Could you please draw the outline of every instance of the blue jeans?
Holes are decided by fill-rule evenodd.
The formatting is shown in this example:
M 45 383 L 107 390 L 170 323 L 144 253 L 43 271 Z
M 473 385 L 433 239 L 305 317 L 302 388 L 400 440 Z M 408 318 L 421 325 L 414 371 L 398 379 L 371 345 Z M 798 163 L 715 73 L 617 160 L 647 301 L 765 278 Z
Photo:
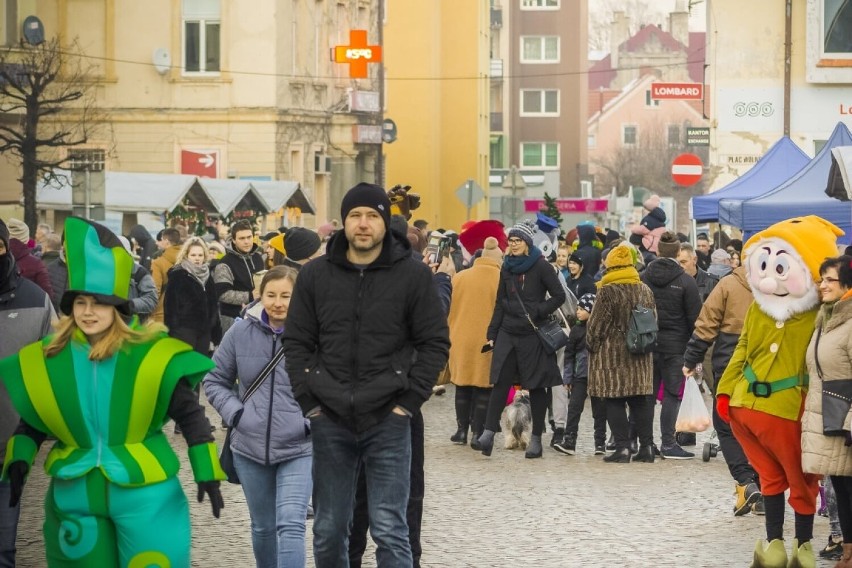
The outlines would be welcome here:
M 348 536 L 352 517 L 359 463 L 364 462 L 367 489 L 370 532 L 377 547 L 376 556 L 378 568 L 411 568 L 412 560 L 406 515 L 410 486 L 411 442 L 411 423 L 409 417 L 390 413 L 382 422 L 362 433 L 356 433 L 322 415 L 310 420 L 314 462 L 314 557 L 317 568 L 345 568 L 349 567 L 348 552 Z
M 234 464 L 242 485 L 251 519 L 252 542 L 257 568 L 281 568 L 304 567 L 306 562 L 306 552 L 305 537 L 307 508 L 312 490 L 311 468 L 312 460 L 309 455 L 266 466 L 234 452 Z
M 16 546 L 16 535 L 20 509 L 20 505 L 13 508 L 8 507 L 11 492 L 11 488 L 9 482 L 0 482 L 0 568 L 15 568 Z

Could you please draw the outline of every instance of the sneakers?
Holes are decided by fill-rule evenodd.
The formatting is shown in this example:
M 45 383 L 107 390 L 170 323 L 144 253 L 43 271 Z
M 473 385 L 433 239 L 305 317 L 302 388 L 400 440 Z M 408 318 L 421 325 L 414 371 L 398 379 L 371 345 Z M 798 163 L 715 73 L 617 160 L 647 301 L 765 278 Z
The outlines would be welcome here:
M 555 447 L 557 443 L 562 442 L 564 435 L 565 437 L 565 432 L 564 428 L 557 427 L 553 430 L 553 434 L 550 441 L 550 446 Z
M 742 516 L 747 514 L 751 511 L 753 506 L 762 496 L 759 489 L 755 483 L 751 482 L 746 484 L 737 484 L 735 487 L 735 493 L 734 516 Z
M 826 560 L 832 560 L 836 561 L 842 559 L 842 536 L 829 536 L 827 545 L 819 552 L 819 557 Z
M 595 446 L 594 455 L 605 455 L 606 451 L 605 445 L 603 444 L 598 444 L 596 445 Z
M 563 439 L 554 444 L 553 448 L 558 451 L 565 454 L 570 455 L 575 455 L 576 441 L 576 434 L 569 433 L 564 435 Z
M 752 514 L 760 516 L 765 516 L 765 507 L 763 497 L 762 499 L 762 495 L 753 505 L 751 510 Z
M 676 444 L 670 447 L 661 447 L 660 454 L 663 459 L 667 459 L 682 460 L 691 459 L 695 457 L 694 453 L 683 450 L 679 445 Z
M 614 436 L 615 435 L 611 434 L 610 435 L 606 443 L 605 447 L 607 451 L 613 451 L 617 448 L 616 447 Z

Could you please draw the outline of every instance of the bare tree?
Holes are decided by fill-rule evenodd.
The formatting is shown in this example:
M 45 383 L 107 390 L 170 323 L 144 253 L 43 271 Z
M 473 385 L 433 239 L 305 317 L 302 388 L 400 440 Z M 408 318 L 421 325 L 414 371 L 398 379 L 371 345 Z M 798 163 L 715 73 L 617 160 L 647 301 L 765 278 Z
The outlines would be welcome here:
M 689 187 L 678 186 L 672 181 L 671 170 L 673 159 L 681 153 L 697 153 L 707 163 L 707 150 L 685 146 L 685 124 L 680 128 L 678 140 L 669 140 L 668 126 L 658 122 L 644 124 L 641 126 L 636 144 L 619 147 L 600 159 L 592 160 L 592 164 L 596 167 L 595 184 L 598 194 L 605 195 L 614 186 L 619 195 L 625 195 L 630 186 L 644 188 L 663 197 L 674 197 L 678 212 L 677 217 L 685 229 L 685 221 L 688 217 L 688 204 L 691 197 L 704 194 L 704 188 L 710 186 L 717 172 L 710 172 L 698 183 Z
M 0 153 L 8 153 L 21 163 L 21 179 L 24 202 L 24 221 L 30 228 L 38 224 L 37 214 L 36 191 L 39 176 L 49 182 L 57 180 L 57 169 L 67 166 L 68 158 L 63 149 L 84 144 L 90 140 L 93 128 L 102 122 L 95 114 L 94 95 L 95 77 L 91 67 L 83 66 L 80 48 L 76 41 L 64 48 L 56 37 L 35 46 L 25 45 L 7 48 L 0 53 L 0 113 L 6 120 L 0 123 Z

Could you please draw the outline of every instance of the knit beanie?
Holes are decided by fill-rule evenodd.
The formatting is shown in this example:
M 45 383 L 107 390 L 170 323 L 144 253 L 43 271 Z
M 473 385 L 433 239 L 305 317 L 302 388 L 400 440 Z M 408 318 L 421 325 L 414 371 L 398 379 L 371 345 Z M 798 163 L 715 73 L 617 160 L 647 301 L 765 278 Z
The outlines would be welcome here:
M 510 228 L 508 235 L 509 238 L 518 238 L 522 240 L 531 248 L 533 247 L 533 228 L 524 223 L 519 223 Z
M 380 214 L 384 221 L 386 229 L 390 229 L 390 201 L 385 191 L 378 185 L 362 182 L 350 189 L 345 195 L 341 204 L 341 214 L 344 221 L 352 209 L 359 207 L 368 207 L 374 209 Z
M 286 229 L 284 236 L 284 247 L 288 258 L 294 261 L 298 261 L 307 259 L 314 255 L 320 247 L 321 241 L 318 235 L 312 230 L 300 227 L 291 227 Z
M 658 243 L 658 256 L 664 258 L 675 258 L 678 256 L 680 249 L 680 242 L 676 234 L 670 231 L 667 231 L 662 234 Z
M 658 195 L 654 194 L 647 199 L 643 202 L 643 206 L 646 210 L 651 211 L 659 207 L 660 207 L 661 201 L 660 197 Z
M 481 257 L 491 259 L 496 261 L 501 264 L 503 260 L 503 254 L 499 247 L 499 244 L 496 238 L 492 237 L 487 237 L 484 242 L 484 246 L 481 253 Z
M 591 313 L 594 303 L 596 299 L 596 294 L 592 293 L 584 293 L 578 301 L 578 306 L 587 312 Z
M 630 267 L 634 267 L 634 259 L 630 247 L 621 245 L 613 248 L 607 255 L 604 262 L 607 269 L 612 268 L 629 266 Z
M 723 249 L 716 249 L 711 255 L 711 263 L 717 264 L 721 264 L 731 259 L 731 257 L 729 253 Z
M 581 256 L 576 254 L 577 253 L 573 253 L 568 257 L 568 262 L 573 262 L 581 266 L 582 267 L 584 263 L 583 264 L 583 260 Z
M 11 217 L 8 222 L 8 229 L 10 237 L 14 238 L 23 243 L 27 244 L 30 238 L 30 231 L 26 224 L 22 221 Z

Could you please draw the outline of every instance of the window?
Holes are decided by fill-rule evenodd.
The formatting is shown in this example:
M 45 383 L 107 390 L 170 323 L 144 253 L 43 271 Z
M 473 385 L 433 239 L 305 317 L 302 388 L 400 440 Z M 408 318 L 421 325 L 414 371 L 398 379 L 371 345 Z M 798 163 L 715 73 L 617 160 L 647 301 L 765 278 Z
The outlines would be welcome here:
M 555 63 L 559 62 L 560 42 L 559 36 L 521 36 L 521 63 Z
M 551 142 L 544 143 L 538 142 L 527 142 L 521 144 L 521 166 L 527 168 L 559 168 L 559 143 Z
M 638 128 L 634 125 L 625 125 L 622 129 L 622 141 L 623 145 L 627 146 L 631 146 L 636 145 L 637 141 L 637 134 Z
M 183 25 L 184 39 L 183 45 L 184 49 L 184 73 L 218 73 L 220 69 L 220 0 L 182 0 Z
M 521 116 L 559 116 L 559 89 L 549 89 L 547 90 L 521 90 Z
M 73 171 L 87 171 L 96 172 L 105 170 L 105 150 L 101 149 L 76 149 L 72 148 L 67 150 L 67 168 Z
M 559 9 L 560 0 L 521 0 L 521 10 L 554 10 Z
M 500 135 L 492 135 L 490 141 L 490 152 L 489 156 L 490 164 L 490 168 L 495 169 L 501 169 L 505 167 L 504 146 L 504 136 Z
M 646 91 L 646 96 L 645 103 L 647 107 L 657 107 L 660 105 L 660 101 L 655 99 L 651 99 L 651 93 L 650 89 Z
M 852 57 L 852 46 L 849 41 L 850 29 L 852 29 L 852 6 L 849 2 L 831 1 L 823 1 L 822 12 L 822 32 L 823 42 L 822 51 L 825 57 L 844 59 Z
M 587 147 L 590 148 L 596 148 L 596 135 L 592 133 L 589 133 L 587 139 Z
M 667 142 L 670 147 L 676 147 L 680 146 L 681 142 L 680 138 L 681 130 L 680 125 L 668 125 L 667 132 Z
M 18 41 L 18 25 L 17 8 L 18 0 L 0 0 L 0 7 L 2 7 L 2 14 L 4 18 L 0 25 L 0 44 L 7 46 L 14 46 Z

